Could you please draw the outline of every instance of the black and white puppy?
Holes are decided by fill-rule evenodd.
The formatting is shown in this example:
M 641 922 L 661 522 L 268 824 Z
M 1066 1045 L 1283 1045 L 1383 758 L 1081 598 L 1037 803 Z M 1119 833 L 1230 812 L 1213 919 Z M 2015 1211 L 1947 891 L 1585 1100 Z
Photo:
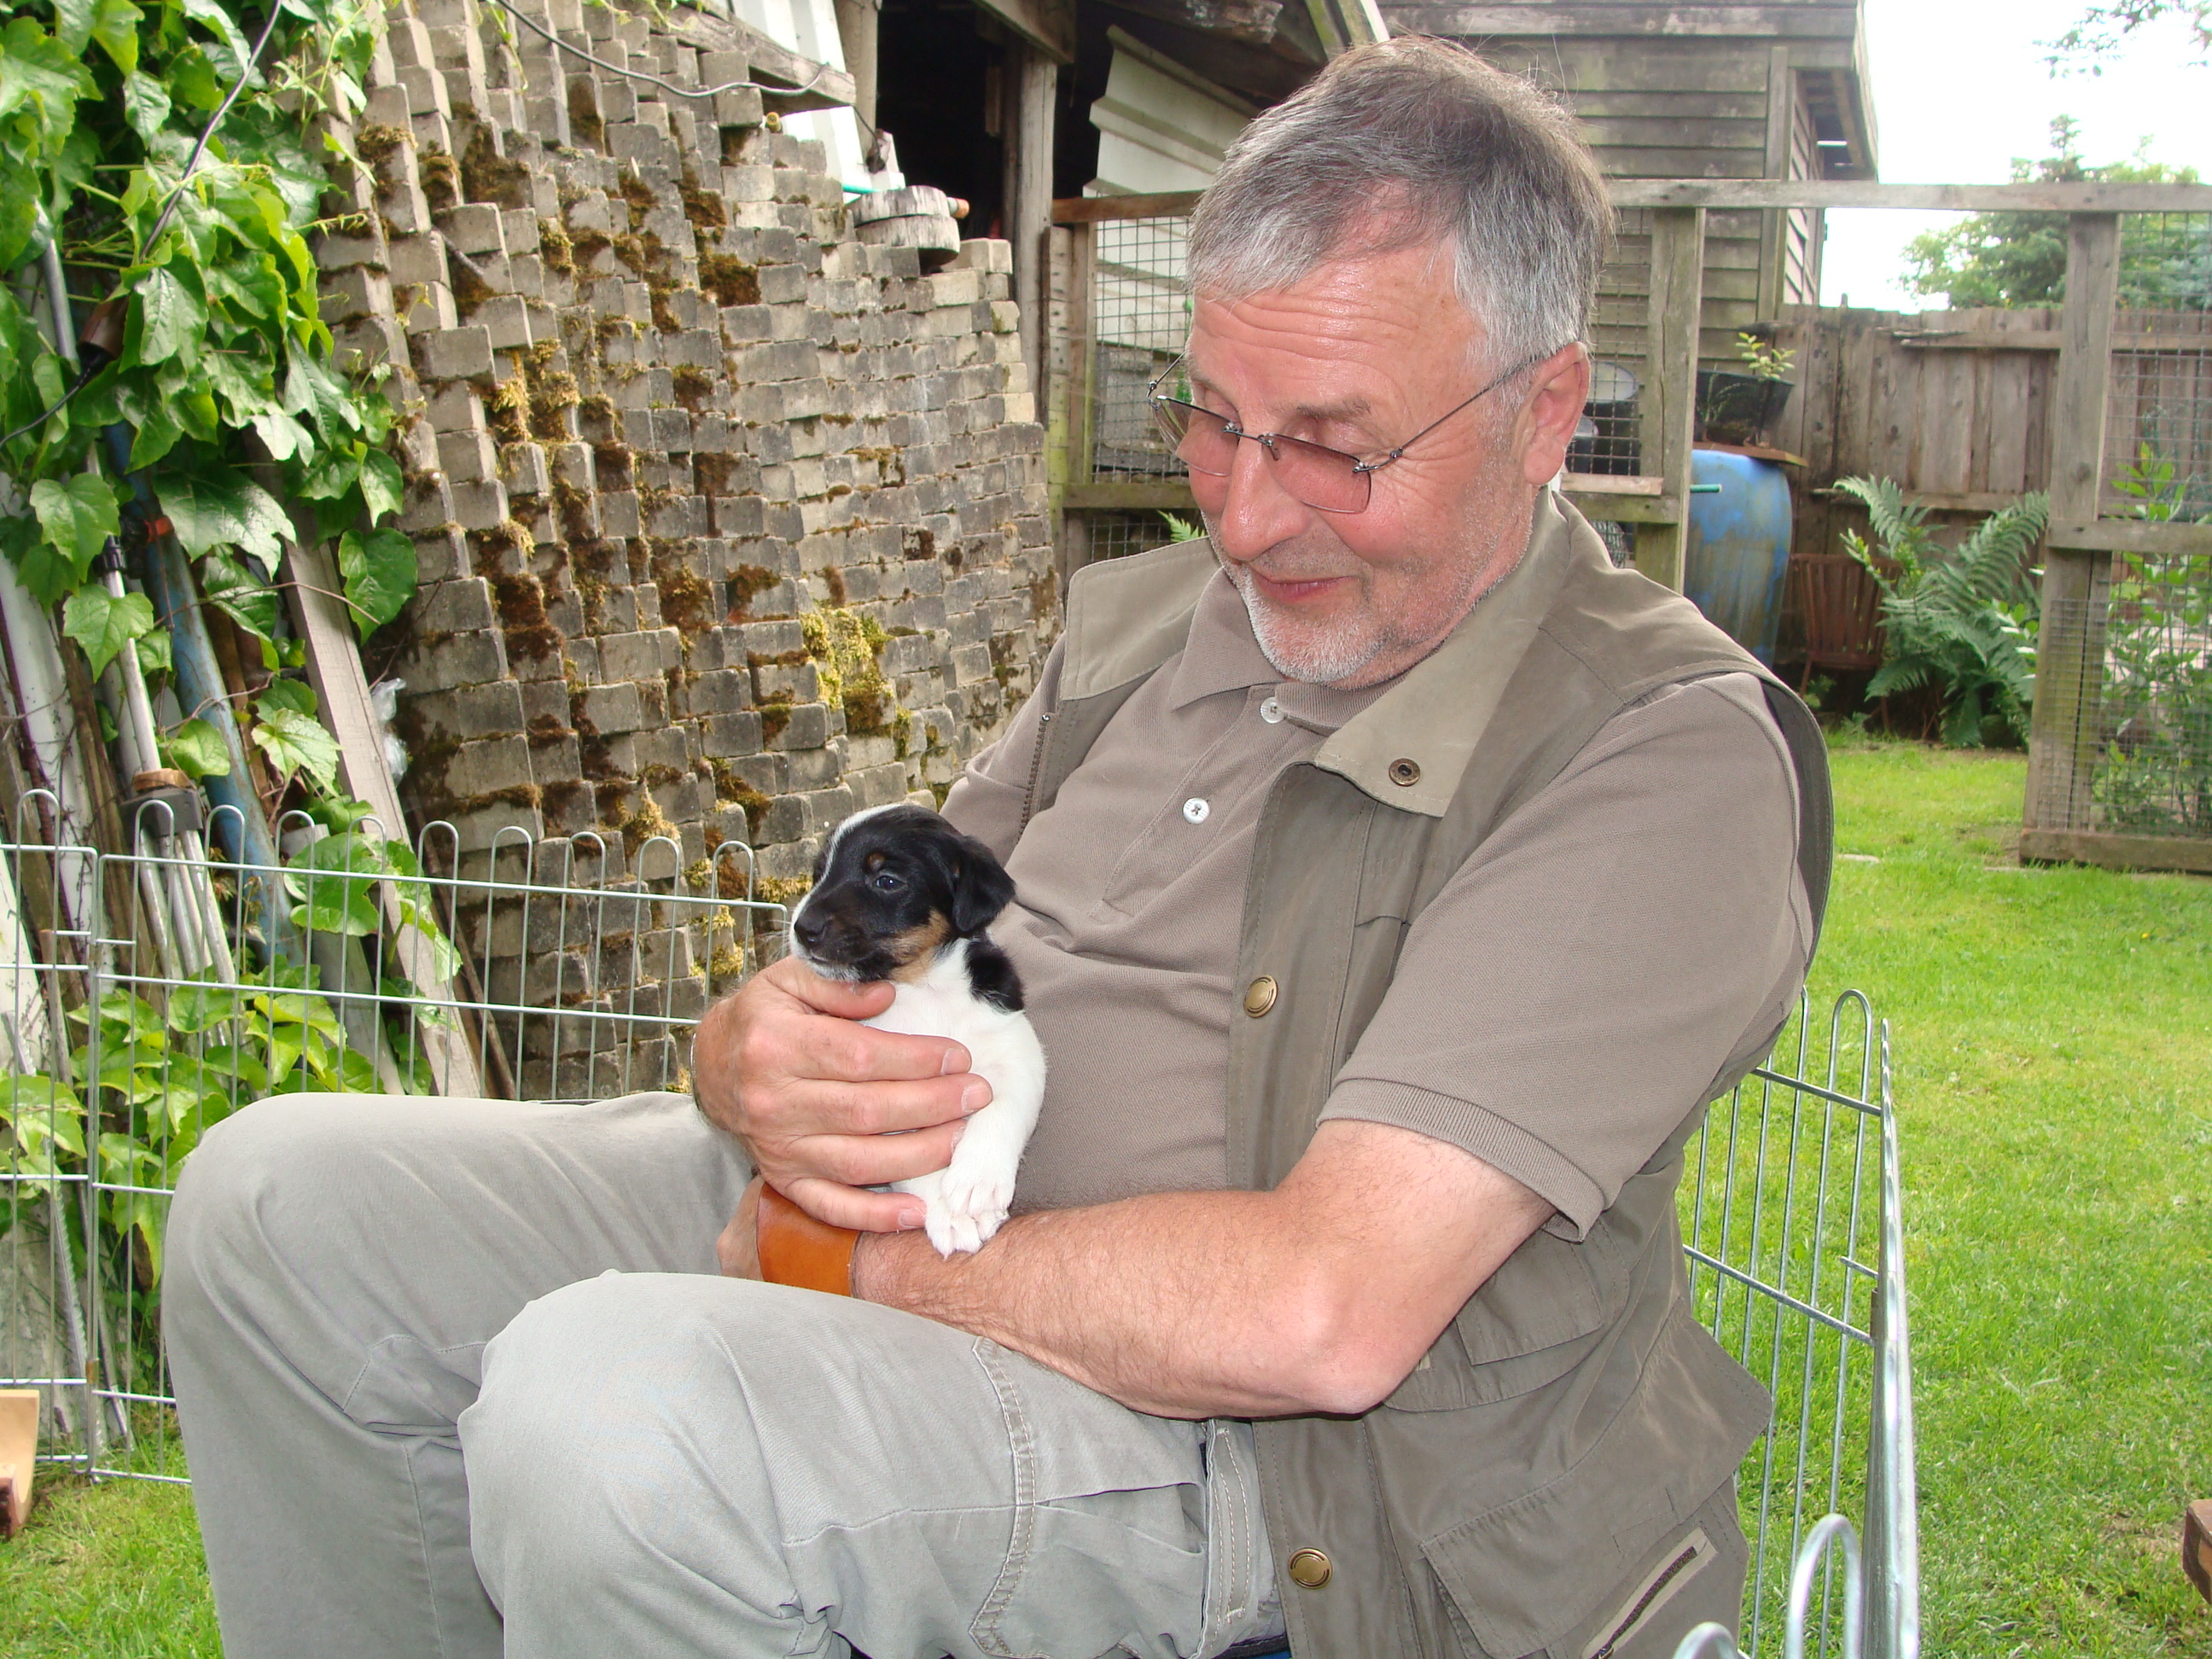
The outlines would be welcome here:
M 794 953 L 823 977 L 854 981 L 889 980 L 897 987 L 890 1008 L 865 1023 L 887 1030 L 951 1037 L 964 1045 L 994 1093 L 991 1103 L 968 1120 L 948 1169 L 894 1184 L 926 1200 L 927 1237 L 943 1255 L 978 1249 L 1006 1220 L 1021 1156 L 1038 1117 L 1047 1067 L 1042 1048 L 1025 1015 L 1019 975 L 985 931 L 1014 896 L 1014 884 L 991 851 L 926 809 L 902 803 L 856 813 L 834 832 L 817 862 L 813 886 L 792 915 Z

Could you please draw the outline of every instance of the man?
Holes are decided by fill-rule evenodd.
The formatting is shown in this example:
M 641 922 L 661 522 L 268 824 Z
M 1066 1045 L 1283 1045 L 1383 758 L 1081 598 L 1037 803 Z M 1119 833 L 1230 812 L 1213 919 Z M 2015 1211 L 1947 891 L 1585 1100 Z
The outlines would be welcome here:
M 988 1090 L 956 1044 L 857 1025 L 889 998 L 779 963 L 708 1015 L 695 1045 L 698 1103 L 657 1095 L 584 1109 L 303 1098 L 254 1108 L 214 1132 L 185 1173 L 172 1220 L 168 1318 L 183 1420 L 228 1651 L 258 1654 L 1087 1656 L 1385 1655 L 1662 1656 L 1699 1620 L 1735 1621 L 1746 1565 L 1732 1478 L 1765 1404 L 1686 1309 L 1672 1196 L 1700 1105 L 1763 1054 L 1796 1000 L 1826 885 L 1826 799 L 1817 734 L 1799 703 L 1680 601 L 1624 573 L 1550 490 L 1588 389 L 1582 334 L 1608 220 L 1600 179 L 1559 112 L 1455 47 L 1404 40 L 1348 54 L 1243 136 L 1193 223 L 1190 349 L 1160 397 L 1210 538 L 1083 574 L 1039 692 L 947 799 L 946 815 L 1006 857 L 1021 894 L 995 932 L 1022 971 L 1053 1069 L 1011 1223 L 977 1255 L 940 1261 L 918 1231 L 919 1200 L 870 1188 L 938 1167 Z M 827 1224 L 830 1294 L 712 1276 L 715 1230 L 734 1273 L 784 1260 L 790 1201 Z

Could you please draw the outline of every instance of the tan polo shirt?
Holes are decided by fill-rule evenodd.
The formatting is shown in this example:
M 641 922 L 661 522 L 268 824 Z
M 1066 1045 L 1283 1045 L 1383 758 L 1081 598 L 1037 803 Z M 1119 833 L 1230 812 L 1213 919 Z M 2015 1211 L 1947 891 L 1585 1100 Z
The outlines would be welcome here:
M 1339 1078 L 1323 1115 L 1392 1123 L 1462 1146 L 1538 1192 L 1560 1211 L 1553 1230 L 1578 1237 L 1680 1122 L 1682 1103 L 1769 1039 L 1792 1006 L 1811 939 L 1810 911 L 1796 868 L 1795 774 L 1755 678 L 1734 675 L 1665 690 L 1615 717 L 1565 771 L 1486 842 L 1410 929 L 1391 990 Z M 1261 656 L 1235 589 L 1218 577 L 1201 597 L 1187 641 L 1121 708 L 1048 809 L 1018 832 L 1038 711 L 1034 700 L 953 787 L 945 813 L 1006 856 L 1019 896 L 993 931 L 1020 970 L 1049 1066 L 1045 1106 L 1019 1173 L 1016 1210 L 1068 1207 L 1155 1191 L 1218 1189 L 1226 1184 L 1225 1086 L 1239 927 L 1251 849 L 1269 786 L 1388 689 L 1346 693 L 1281 680 Z M 1493 684 L 1472 689 L 1470 702 L 1494 702 L 1527 640 L 1540 563 L 1564 552 L 1564 536 L 1540 535 L 1515 571 L 1487 592 L 1461 628 L 1501 641 Z

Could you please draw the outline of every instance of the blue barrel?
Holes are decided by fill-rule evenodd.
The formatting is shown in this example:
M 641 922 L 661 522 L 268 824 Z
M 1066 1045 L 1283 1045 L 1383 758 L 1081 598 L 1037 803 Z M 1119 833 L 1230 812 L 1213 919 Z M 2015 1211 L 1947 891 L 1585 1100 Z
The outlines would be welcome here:
M 1706 617 L 1770 667 L 1773 661 L 1782 611 L 1792 526 L 1791 497 L 1782 468 L 1775 463 L 1733 453 L 1699 449 L 1692 453 L 1692 486 L 1718 486 L 1717 489 L 1692 489 L 1685 544 L 1685 592 Z

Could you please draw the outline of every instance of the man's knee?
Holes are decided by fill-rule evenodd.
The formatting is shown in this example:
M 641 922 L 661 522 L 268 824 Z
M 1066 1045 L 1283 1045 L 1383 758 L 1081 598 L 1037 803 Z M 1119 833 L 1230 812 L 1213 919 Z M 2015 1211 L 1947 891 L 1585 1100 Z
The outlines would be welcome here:
M 770 1513 L 757 1442 L 748 1431 L 748 1389 L 738 1354 L 769 1366 L 790 1310 L 769 1304 L 805 1293 L 702 1275 L 612 1273 L 563 1287 L 529 1304 L 485 1348 L 482 1389 L 459 1425 L 469 1481 L 471 1534 L 480 1571 L 496 1601 L 525 1568 L 539 1583 L 558 1571 L 574 1582 L 619 1581 L 642 1550 L 654 1558 L 684 1559 L 712 1549 L 708 1519 L 721 1528 Z
M 364 1105 L 359 1097 L 299 1094 L 276 1097 L 248 1105 L 209 1130 L 179 1170 L 165 1235 L 170 1310 L 216 1282 L 258 1274 L 274 1250 L 280 1255 L 290 1194 L 309 1187 L 329 1192 L 334 1185 L 324 1180 L 340 1127 L 357 1118 Z M 309 1206 L 325 1227 L 337 1220 L 337 1207 L 319 1203 Z

